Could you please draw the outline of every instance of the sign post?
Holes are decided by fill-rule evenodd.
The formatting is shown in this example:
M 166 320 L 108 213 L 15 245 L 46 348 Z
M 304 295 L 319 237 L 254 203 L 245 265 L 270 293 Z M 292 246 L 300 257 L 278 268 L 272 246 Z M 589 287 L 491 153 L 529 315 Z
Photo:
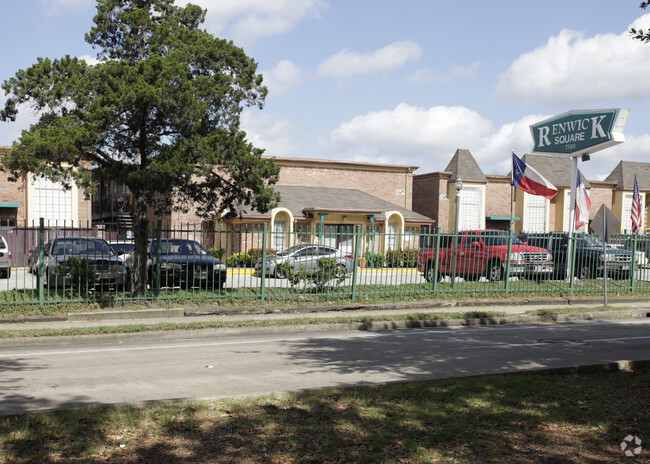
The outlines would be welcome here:
M 601 205 L 601 207 L 591 223 L 591 227 L 597 236 L 602 240 L 603 244 L 604 268 L 603 272 L 604 286 L 604 306 L 607 306 L 607 280 L 608 276 L 607 267 L 607 258 L 606 243 L 608 242 L 612 232 L 616 229 L 620 221 L 612 211 L 606 205 Z
M 534 124 L 530 128 L 534 143 L 533 153 L 564 156 L 571 158 L 569 232 L 571 236 L 575 231 L 575 217 L 576 185 L 578 170 L 578 158 L 588 162 L 591 153 L 616 145 L 625 141 L 623 131 L 631 109 L 605 109 L 603 110 L 586 110 L 570 111 Z M 570 266 L 571 254 L 570 249 L 566 265 Z

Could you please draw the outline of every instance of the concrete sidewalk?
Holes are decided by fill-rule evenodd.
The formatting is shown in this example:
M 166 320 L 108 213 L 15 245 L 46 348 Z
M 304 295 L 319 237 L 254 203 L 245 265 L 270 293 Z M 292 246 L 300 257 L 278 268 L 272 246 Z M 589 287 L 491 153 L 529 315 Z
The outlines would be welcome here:
M 394 316 L 394 321 L 402 321 L 405 314 L 414 313 L 464 313 L 473 311 L 506 313 L 505 317 L 473 322 L 465 320 L 462 325 L 481 325 L 534 322 L 533 318 L 523 317 L 527 311 L 573 307 L 580 308 L 603 308 L 602 298 L 548 298 L 548 299 L 492 301 L 432 301 L 374 304 L 325 305 L 280 307 L 230 307 L 208 306 L 197 308 L 174 308 L 170 309 L 156 308 L 135 310 L 101 311 L 82 313 L 70 313 L 66 316 L 24 318 L 18 321 L 0 320 L 0 331 L 19 331 L 31 329 L 58 329 L 92 327 L 111 327 L 127 325 L 153 325 L 161 323 L 187 323 L 203 321 L 222 322 L 308 318 L 322 320 L 323 324 L 329 324 L 328 319 L 344 316 L 362 317 L 371 316 Z M 582 312 L 558 318 L 558 320 L 589 320 L 628 317 L 641 318 L 650 317 L 650 300 L 636 297 L 608 298 L 609 311 Z M 453 324 L 448 320 L 448 326 Z

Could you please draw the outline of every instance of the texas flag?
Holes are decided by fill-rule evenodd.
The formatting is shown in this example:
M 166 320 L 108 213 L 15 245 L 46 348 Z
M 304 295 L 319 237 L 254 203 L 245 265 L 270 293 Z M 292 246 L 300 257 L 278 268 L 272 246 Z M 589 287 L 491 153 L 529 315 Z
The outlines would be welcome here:
M 590 199 L 583 182 L 579 171 L 578 170 L 576 181 L 575 217 L 575 230 L 578 231 L 581 227 L 589 222 L 589 209 L 591 205 Z
M 550 200 L 558 193 L 558 189 L 538 172 L 531 167 L 525 164 L 513 151 L 513 163 L 511 183 L 515 186 L 530 194 L 535 195 L 542 196 Z

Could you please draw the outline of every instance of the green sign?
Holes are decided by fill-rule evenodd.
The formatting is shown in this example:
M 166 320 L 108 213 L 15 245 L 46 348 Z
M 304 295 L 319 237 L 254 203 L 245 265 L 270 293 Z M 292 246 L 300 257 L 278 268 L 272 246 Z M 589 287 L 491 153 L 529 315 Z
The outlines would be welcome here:
M 624 141 L 623 131 L 630 109 L 609 109 L 603 110 L 571 111 L 530 126 L 534 142 L 533 152 L 539 153 L 571 155 L 578 154 L 588 154 L 619 143 Z

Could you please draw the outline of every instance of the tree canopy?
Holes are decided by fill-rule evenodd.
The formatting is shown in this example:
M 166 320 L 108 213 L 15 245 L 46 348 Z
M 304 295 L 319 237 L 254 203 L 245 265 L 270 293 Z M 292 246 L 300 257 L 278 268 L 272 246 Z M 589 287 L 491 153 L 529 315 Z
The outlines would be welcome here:
M 1 85 L 8 97 L 0 113 L 1 121 L 14 121 L 20 107 L 27 106 L 39 114 L 38 122 L 23 132 L 2 162 L 3 168 L 16 178 L 29 172 L 45 176 L 69 187 L 73 181 L 80 187 L 92 188 L 92 169 L 99 168 L 105 177 L 128 186 L 133 196 L 134 228 L 146 227 L 146 209 L 152 207 L 160 214 L 194 205 L 203 217 L 232 216 L 243 206 L 266 212 L 278 199 L 271 186 L 277 181 L 278 169 L 273 161 L 261 157 L 263 151 L 249 143 L 240 127 L 240 114 L 244 106 L 263 107 L 267 92 L 254 60 L 231 42 L 213 36 L 201 28 L 207 12 L 196 5 L 175 6 L 173 0 L 98 0 L 94 25 L 84 39 L 98 50 L 96 65 L 68 55 L 59 59 L 40 58 L 28 69 L 19 71 Z M 140 242 L 147 238 L 141 233 Z
M 641 29 L 630 28 L 630 32 L 633 36 L 634 39 L 640 40 L 645 43 L 650 42 L 650 31 L 645 31 Z M 644 1 L 640 3 L 640 8 L 645 9 L 650 5 L 650 1 Z

